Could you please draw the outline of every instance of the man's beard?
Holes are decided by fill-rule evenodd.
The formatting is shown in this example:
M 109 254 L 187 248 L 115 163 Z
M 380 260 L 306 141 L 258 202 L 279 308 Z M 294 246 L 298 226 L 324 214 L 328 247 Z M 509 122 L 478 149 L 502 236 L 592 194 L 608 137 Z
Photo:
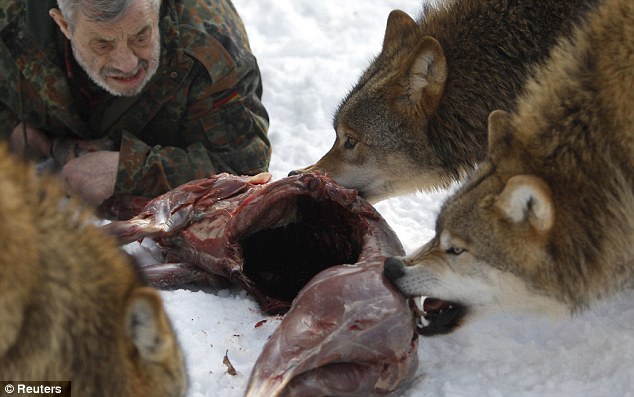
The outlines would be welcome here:
M 152 50 L 152 54 L 150 59 L 139 59 L 137 67 L 132 73 L 125 73 L 117 69 L 106 66 L 102 67 L 99 71 L 94 70 L 90 63 L 75 46 L 71 39 L 71 46 L 74 58 L 94 83 L 114 96 L 134 96 L 140 93 L 156 72 L 159 66 L 160 50 L 160 40 L 156 40 Z M 145 69 L 146 73 L 137 86 L 126 89 L 116 88 L 107 83 L 108 77 L 116 77 L 121 78 L 130 77 L 136 75 L 141 69 Z

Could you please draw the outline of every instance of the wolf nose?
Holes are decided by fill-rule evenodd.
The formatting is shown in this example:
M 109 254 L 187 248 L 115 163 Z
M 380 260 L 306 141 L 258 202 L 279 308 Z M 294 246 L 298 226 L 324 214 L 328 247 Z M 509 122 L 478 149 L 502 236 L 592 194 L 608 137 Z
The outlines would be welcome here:
M 404 263 L 400 259 L 393 257 L 387 257 L 384 262 L 384 273 L 389 280 L 395 281 L 405 275 Z
M 299 175 L 303 173 L 299 170 L 293 170 L 291 171 L 290 171 L 288 175 L 289 177 L 292 176 Z

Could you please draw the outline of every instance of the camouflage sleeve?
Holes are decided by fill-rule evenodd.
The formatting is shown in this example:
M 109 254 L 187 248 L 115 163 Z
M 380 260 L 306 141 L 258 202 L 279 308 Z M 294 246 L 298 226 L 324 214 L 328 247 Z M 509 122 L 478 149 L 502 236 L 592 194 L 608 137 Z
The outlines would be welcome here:
M 16 114 L 8 108 L 0 101 L 0 126 L 3 126 L 0 129 L 0 140 L 7 141 L 11 135 L 12 131 L 19 122 L 19 120 Z
M 127 194 L 155 196 L 191 180 L 205 177 L 222 172 L 238 174 L 255 174 L 268 169 L 271 151 L 267 134 L 269 122 L 267 113 L 261 102 L 262 87 L 260 73 L 254 55 L 248 54 L 236 62 L 237 81 L 230 85 L 225 82 L 212 83 L 208 74 L 202 67 L 190 86 L 189 102 L 186 116 L 182 122 L 182 129 L 178 134 L 184 142 L 183 148 L 158 146 L 150 147 L 129 132 L 124 133 L 120 149 L 120 161 L 115 190 L 115 194 Z M 230 87 L 218 92 L 218 86 Z

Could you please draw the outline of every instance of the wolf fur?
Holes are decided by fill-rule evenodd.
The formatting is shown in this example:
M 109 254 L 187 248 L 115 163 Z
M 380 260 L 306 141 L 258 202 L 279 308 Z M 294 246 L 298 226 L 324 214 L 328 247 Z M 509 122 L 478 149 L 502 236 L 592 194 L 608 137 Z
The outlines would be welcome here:
M 531 65 L 544 59 L 558 36 L 568 34 L 573 24 L 595 0 L 449 0 L 436 7 L 426 6 L 418 23 L 402 11 L 395 10 L 389 15 L 382 50 L 339 106 L 334 118 L 336 137 L 333 147 L 316 164 L 294 172 L 324 171 L 330 174 L 342 185 L 356 189 L 371 202 L 375 203 L 385 198 L 414 191 L 448 186 L 452 181 L 460 179 L 486 156 L 486 122 L 489 113 L 496 109 L 510 110 L 529 72 Z
M 20 381 L 71 381 L 72 396 L 184 396 L 187 381 L 181 352 L 157 291 L 145 285 L 134 265 L 119 250 L 115 242 L 92 225 L 91 214 L 71 200 L 66 200 L 54 179 L 36 177 L 32 168 L 10 157 L 5 147 L 0 145 L 0 283 L 0 373 L 3 380 Z
M 488 158 L 477 171 L 444 205 L 437 220 L 436 236 L 419 251 L 403 259 L 391 258 L 386 261 L 385 272 L 407 295 L 426 295 L 463 304 L 475 309 L 493 308 L 524 309 L 553 314 L 576 312 L 595 301 L 634 285 L 634 25 L 634 2 L 630 0 L 606 0 L 579 25 L 571 39 L 562 39 L 548 60 L 529 81 L 513 115 L 497 110 L 489 116 L 489 143 Z

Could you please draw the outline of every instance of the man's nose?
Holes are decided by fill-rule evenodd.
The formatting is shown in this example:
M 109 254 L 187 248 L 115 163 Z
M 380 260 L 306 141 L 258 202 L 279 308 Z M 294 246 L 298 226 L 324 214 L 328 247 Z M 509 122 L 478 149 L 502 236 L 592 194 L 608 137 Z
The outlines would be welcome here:
M 138 63 L 138 58 L 135 53 L 130 47 L 126 46 L 119 46 L 112 54 L 111 58 L 110 67 L 117 69 L 124 73 L 131 73 L 135 71 L 137 67 Z

